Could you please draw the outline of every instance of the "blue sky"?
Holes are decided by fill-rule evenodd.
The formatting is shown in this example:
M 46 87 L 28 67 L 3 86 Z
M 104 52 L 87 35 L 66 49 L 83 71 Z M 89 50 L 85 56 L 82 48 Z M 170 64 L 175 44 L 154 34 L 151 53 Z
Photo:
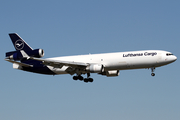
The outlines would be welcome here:
M 88 83 L 73 81 L 71 75 L 64 75 L 50 76 L 31 73 L 13 69 L 11 63 L 4 61 L 5 53 L 6 52 L 15 50 L 7 33 L 17 32 L 32 48 L 42 48 L 45 52 L 45 58 L 59 56 L 95 53 L 101 53 L 125 51 L 138 50 L 154 49 L 170 51 L 178 57 L 180 54 L 179 46 L 180 42 L 180 22 L 180 2 L 176 0 L 171 1 L 167 0 L 153 0 L 149 1 L 145 0 L 124 0 L 120 1 L 114 0 L 93 0 L 89 1 L 83 0 L 56 0 L 46 1 L 38 0 L 25 1 L 21 0 L 11 1 L 1 1 L 0 8 L 0 23 L 1 56 L 0 103 L 0 119 L 5 120 L 37 120 L 41 119 L 46 120 L 52 119 L 57 120 L 61 119 L 66 120 L 97 120 L 121 120 L 157 120 L 161 119 L 166 120 L 172 119 L 179 120 L 180 116 L 180 87 L 179 60 L 169 65 L 157 68 L 155 77 L 150 76 L 151 71 L 146 69 L 138 70 L 132 70 L 120 71 L 120 76 L 116 77 L 108 77 L 92 74 L 94 81 L 93 83 Z

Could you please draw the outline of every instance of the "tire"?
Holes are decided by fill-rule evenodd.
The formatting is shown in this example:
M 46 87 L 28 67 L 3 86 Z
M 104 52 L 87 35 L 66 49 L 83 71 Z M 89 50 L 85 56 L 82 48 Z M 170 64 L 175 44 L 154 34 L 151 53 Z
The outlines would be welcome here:
M 89 82 L 93 82 L 93 79 L 91 78 L 89 78 Z
M 73 80 L 77 80 L 79 78 L 77 76 L 73 76 Z
M 84 82 L 88 83 L 89 80 L 86 78 L 85 77 Z
M 155 76 L 155 73 L 151 73 L 151 76 Z

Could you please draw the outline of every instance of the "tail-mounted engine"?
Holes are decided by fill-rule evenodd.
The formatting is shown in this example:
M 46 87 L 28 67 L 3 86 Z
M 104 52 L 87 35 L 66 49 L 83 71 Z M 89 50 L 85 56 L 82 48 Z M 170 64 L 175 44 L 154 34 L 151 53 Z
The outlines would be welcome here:
M 40 58 L 44 56 L 44 50 L 42 49 L 36 49 L 34 50 L 33 50 L 30 56 L 33 57 L 35 57 Z
M 18 60 L 22 60 L 23 58 L 23 54 L 22 56 L 21 50 L 19 50 L 17 51 L 7 52 L 6 55 L 7 58 L 12 60 L 16 60 L 14 61 Z M 42 49 L 35 49 L 31 51 L 25 51 L 27 55 L 31 57 L 35 57 L 40 58 L 44 56 L 44 50 Z

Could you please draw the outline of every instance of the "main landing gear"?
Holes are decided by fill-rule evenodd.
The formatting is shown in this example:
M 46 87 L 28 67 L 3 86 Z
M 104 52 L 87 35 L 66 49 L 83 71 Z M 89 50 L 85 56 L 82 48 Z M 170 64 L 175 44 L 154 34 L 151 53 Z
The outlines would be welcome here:
M 83 81 L 84 79 L 84 82 L 88 83 L 89 82 L 93 82 L 93 78 L 88 78 L 90 77 L 90 73 L 87 73 L 87 78 L 83 78 L 81 75 L 73 76 L 73 80 L 78 80 Z
M 155 76 L 154 70 L 155 72 L 155 67 L 152 67 L 151 70 L 152 71 L 151 76 Z

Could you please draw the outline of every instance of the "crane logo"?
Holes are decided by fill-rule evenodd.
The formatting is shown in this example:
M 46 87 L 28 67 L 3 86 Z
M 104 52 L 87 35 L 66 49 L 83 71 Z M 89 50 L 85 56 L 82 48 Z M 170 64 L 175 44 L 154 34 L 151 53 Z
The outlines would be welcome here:
M 18 50 L 20 50 L 24 48 L 24 42 L 20 39 L 16 41 L 15 44 L 15 48 Z

